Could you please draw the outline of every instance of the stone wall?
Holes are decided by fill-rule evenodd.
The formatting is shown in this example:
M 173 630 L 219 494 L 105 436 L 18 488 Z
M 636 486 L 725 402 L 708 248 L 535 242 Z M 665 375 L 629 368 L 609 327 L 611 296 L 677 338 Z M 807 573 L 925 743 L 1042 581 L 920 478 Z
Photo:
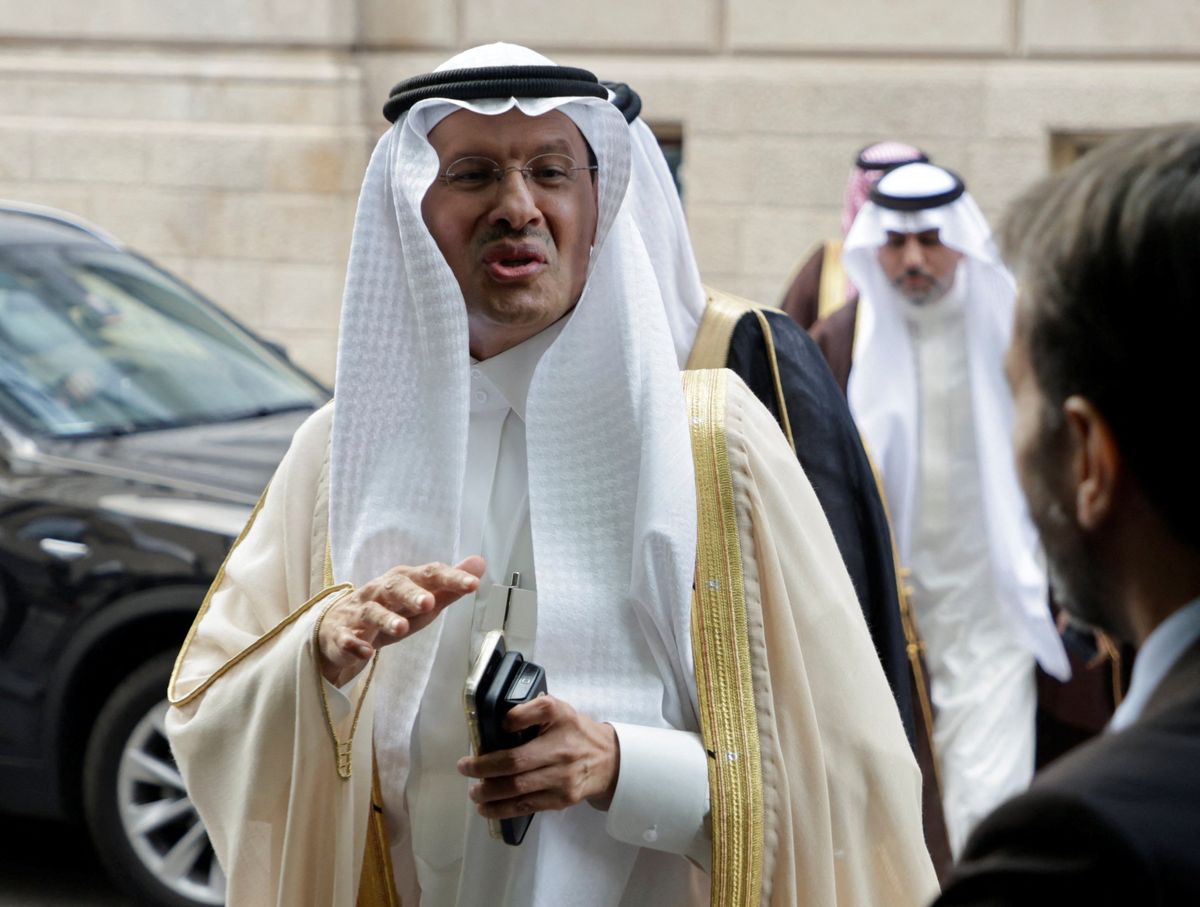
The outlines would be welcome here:
M 392 82 L 435 65 L 461 47 L 497 39 L 527 43 L 555 58 L 632 84 L 643 96 L 646 121 L 682 133 L 686 207 L 705 280 L 767 303 L 777 301 L 791 272 L 814 243 L 838 232 L 844 179 L 856 148 L 884 137 L 910 140 L 961 173 L 989 216 L 997 217 L 1014 192 L 1051 167 L 1054 136 L 1087 135 L 1197 116 L 1200 106 L 1200 5 L 1191 0 L 848 0 L 611 0 L 601 8 L 575 2 L 549 7 L 535 0 L 297 0 L 289 6 L 267 0 L 124 0 L 118 5 L 49 0 L 36 5 L 0 0 L 0 196 L 55 205 L 85 216 L 186 277 L 325 379 L 332 378 L 337 313 L 357 189 L 370 147 L 385 126 L 378 110 Z
M 62 208 L 93 222 L 186 279 L 260 333 L 285 344 L 293 358 L 327 380 L 332 377 L 337 318 L 355 201 L 372 138 L 363 124 L 361 68 L 343 55 L 320 50 L 282 53 L 228 50 L 200 54 L 163 49 L 111 50 L 70 46 L 52 48 L 8 47 L 0 58 L 0 197 Z

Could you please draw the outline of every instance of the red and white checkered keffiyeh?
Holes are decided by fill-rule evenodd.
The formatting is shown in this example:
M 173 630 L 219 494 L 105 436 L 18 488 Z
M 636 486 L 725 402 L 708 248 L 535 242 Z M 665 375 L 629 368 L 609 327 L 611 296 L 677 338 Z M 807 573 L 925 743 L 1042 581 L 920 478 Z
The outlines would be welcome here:
M 843 235 L 847 234 L 862 205 L 867 201 L 871 189 L 887 169 L 900 164 L 927 159 L 924 153 L 914 146 L 896 141 L 883 141 L 864 148 L 858 155 L 855 166 L 850 172 L 845 191 L 842 221 Z M 874 165 L 865 167 L 861 164 Z

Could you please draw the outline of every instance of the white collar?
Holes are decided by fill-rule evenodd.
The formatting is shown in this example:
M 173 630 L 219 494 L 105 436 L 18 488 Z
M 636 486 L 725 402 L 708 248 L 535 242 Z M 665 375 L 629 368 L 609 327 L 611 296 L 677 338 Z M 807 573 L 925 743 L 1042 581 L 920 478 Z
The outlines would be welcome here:
M 1152 631 L 1138 651 L 1128 692 L 1110 721 L 1107 730 L 1120 731 L 1136 722 L 1155 691 L 1177 661 L 1200 637 L 1200 599 L 1196 599 L 1177 610 Z
M 482 361 L 471 358 L 472 384 L 482 379 L 487 381 L 524 423 L 528 392 L 536 368 L 542 356 L 557 338 L 570 317 L 569 313 L 537 334 L 498 354 Z M 473 393 L 471 407 L 473 412 L 477 409 L 476 399 Z

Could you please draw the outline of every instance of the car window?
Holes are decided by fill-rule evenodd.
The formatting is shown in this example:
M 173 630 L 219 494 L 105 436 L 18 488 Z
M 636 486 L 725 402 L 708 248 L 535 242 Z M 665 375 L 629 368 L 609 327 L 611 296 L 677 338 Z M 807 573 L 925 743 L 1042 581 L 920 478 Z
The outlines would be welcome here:
M 0 249 L 0 405 L 7 415 L 35 432 L 60 436 L 115 433 L 219 421 L 321 404 L 325 393 L 232 321 L 171 277 L 127 252 L 87 247 L 25 246 Z

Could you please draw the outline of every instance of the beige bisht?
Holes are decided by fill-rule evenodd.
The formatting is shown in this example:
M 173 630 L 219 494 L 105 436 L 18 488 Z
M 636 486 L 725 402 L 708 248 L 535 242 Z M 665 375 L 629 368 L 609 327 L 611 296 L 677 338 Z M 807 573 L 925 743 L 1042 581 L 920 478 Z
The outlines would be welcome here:
M 913 905 L 927 903 L 938 887 L 921 832 L 920 777 L 840 557 L 817 500 L 772 417 L 732 372 L 704 371 L 685 375 L 699 502 L 699 542 L 692 633 L 703 737 L 709 755 L 713 850 L 711 901 L 713 905 Z M 395 905 L 377 811 L 372 808 L 371 684 L 359 683 L 355 711 L 331 726 L 313 641 L 319 617 L 349 587 L 332 585 L 326 563 L 328 410 L 306 422 L 200 612 L 180 654 L 170 689 L 169 732 L 178 761 L 228 877 L 230 905 Z

